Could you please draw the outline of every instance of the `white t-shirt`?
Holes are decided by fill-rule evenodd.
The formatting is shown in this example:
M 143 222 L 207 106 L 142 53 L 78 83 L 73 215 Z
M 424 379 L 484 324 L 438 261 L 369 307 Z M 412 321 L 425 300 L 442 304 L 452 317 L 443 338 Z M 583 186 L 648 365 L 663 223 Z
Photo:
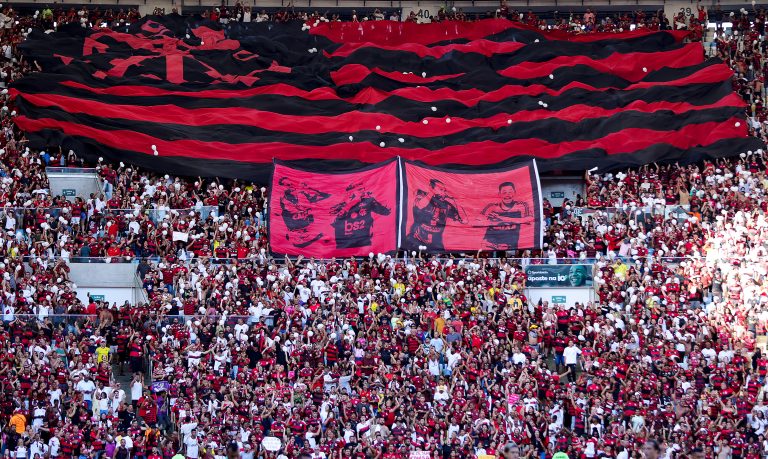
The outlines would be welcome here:
M 347 391 L 347 393 L 351 393 L 352 389 L 350 383 L 352 376 L 350 375 L 339 376 L 339 387 L 342 389 Z
M 143 386 L 141 382 L 137 381 L 131 385 L 131 393 L 132 401 L 137 401 L 141 398 L 143 390 Z
M 33 414 L 33 426 L 37 428 L 42 427 L 44 419 L 45 419 L 46 411 L 44 408 L 38 407 L 34 409 Z
M 11 322 L 15 320 L 15 309 L 14 307 L 10 305 L 6 305 L 3 310 L 3 321 L 7 322 Z
M 429 344 L 434 348 L 436 352 L 441 353 L 442 353 L 443 347 L 444 345 L 443 340 L 437 337 L 433 337 L 430 341 Z
M 246 334 L 247 337 L 248 324 L 236 324 L 234 328 L 235 334 L 235 338 L 239 340 L 241 334 Z
M 56 401 L 61 399 L 62 392 L 60 388 L 55 388 L 57 389 L 50 390 L 48 391 L 50 399 L 51 406 L 53 406 L 55 402 Z
M 92 401 L 92 395 L 96 387 L 92 381 L 86 380 L 82 380 L 77 383 L 76 389 L 83 394 L 83 399 L 88 401 Z
M 577 346 L 573 345 L 565 348 L 563 353 L 564 359 L 566 365 L 573 365 L 577 364 L 577 360 L 579 355 L 581 354 L 581 350 Z
M 37 453 L 40 457 L 44 457 L 44 456 L 48 449 L 47 445 L 41 441 L 35 441 L 30 444 L 30 458 L 34 458 Z
M 193 422 L 189 423 L 186 423 L 181 425 L 180 429 L 179 429 L 181 434 L 182 434 L 185 441 L 190 435 L 191 431 L 197 427 L 199 423 Z
M 187 356 L 188 364 L 189 368 L 193 368 L 193 366 L 198 365 L 200 362 L 202 354 L 202 352 L 198 350 L 188 351 Z
M 184 442 L 186 449 L 186 457 L 190 459 L 197 459 L 199 456 L 199 444 L 197 438 L 191 437 L 185 437 Z
M 429 368 L 430 374 L 434 376 L 439 376 L 440 372 L 439 365 L 439 361 L 437 360 L 429 360 L 428 364 Z
M 706 348 L 701 351 L 701 352 L 704 357 L 709 361 L 713 360 L 716 356 L 717 354 L 715 350 L 710 348 Z
M 51 457 L 55 457 L 59 455 L 60 447 L 60 440 L 56 437 L 51 437 L 48 442 L 48 448 L 50 452 Z

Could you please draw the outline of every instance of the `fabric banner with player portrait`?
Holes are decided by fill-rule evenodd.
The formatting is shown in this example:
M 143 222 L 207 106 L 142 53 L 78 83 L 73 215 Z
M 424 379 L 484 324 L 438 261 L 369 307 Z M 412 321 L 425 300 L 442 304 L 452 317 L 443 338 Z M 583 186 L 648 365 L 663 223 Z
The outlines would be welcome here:
M 501 251 L 538 248 L 542 247 L 541 199 L 540 184 L 535 159 L 507 168 L 481 171 L 455 170 L 418 165 L 407 161 L 403 163 L 403 193 L 401 235 L 401 248 L 408 250 L 425 250 L 429 252 L 450 252 L 484 250 Z
M 277 162 L 274 166 L 269 202 L 269 238 L 272 251 L 280 254 L 327 258 L 332 257 L 362 256 L 371 253 L 390 253 L 396 251 L 398 179 L 398 167 L 397 160 L 390 161 L 351 171 L 337 172 L 300 170 Z

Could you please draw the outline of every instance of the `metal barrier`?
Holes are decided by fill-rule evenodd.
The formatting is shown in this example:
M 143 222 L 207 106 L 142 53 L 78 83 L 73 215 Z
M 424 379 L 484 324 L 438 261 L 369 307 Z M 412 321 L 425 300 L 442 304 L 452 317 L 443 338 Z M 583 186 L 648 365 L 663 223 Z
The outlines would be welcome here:
M 66 167 L 46 167 L 46 174 L 96 174 L 98 169 L 94 168 Z
M 192 212 L 199 214 L 200 219 L 205 220 L 210 216 L 219 217 L 218 206 L 202 206 L 200 207 L 178 209 L 156 209 L 152 208 L 132 209 L 119 209 L 105 208 L 97 215 L 102 218 L 143 214 L 148 216 L 153 223 L 158 224 L 168 217 L 175 214 L 182 215 L 186 215 Z M 16 230 L 21 229 L 24 217 L 27 212 L 31 212 L 33 216 L 39 213 L 46 214 L 54 218 L 65 215 L 61 207 L 14 207 L 8 206 L 1 209 L 4 213 L 12 212 L 16 222 Z
M 493 266 L 503 261 L 509 263 L 516 263 L 522 266 L 531 265 L 558 264 L 578 264 L 591 263 L 600 258 L 619 259 L 629 264 L 635 264 L 650 257 L 639 258 L 635 260 L 633 256 L 618 256 L 620 255 L 580 258 L 545 258 L 497 257 L 479 258 L 468 256 L 432 256 L 426 254 L 422 257 L 402 256 L 389 256 L 392 262 L 408 262 L 416 259 L 428 261 L 434 259 L 441 262 L 451 260 L 455 263 L 472 263 L 480 261 L 488 262 Z M 207 261 L 213 264 L 240 264 L 244 263 L 271 264 L 280 264 L 285 260 L 284 256 L 274 257 L 266 255 L 262 257 L 234 258 L 221 258 L 211 257 L 174 260 L 174 263 L 188 265 Z M 152 264 L 162 263 L 164 259 L 160 256 L 148 257 L 80 257 L 73 256 L 68 262 L 73 263 L 140 263 L 143 259 Z M 665 263 L 677 263 L 688 260 L 704 260 L 706 257 L 677 256 L 658 258 Z M 355 257 L 337 258 L 337 262 L 353 259 L 360 261 L 369 257 Z M 313 258 L 316 263 L 329 263 L 332 259 Z M 290 260 L 296 261 L 297 257 L 286 257 Z M 738 259 L 734 257 L 726 257 L 725 259 Z M 303 258 L 302 261 L 308 261 L 310 258 Z M 52 257 L 57 260 L 61 257 Z
M 34 323 L 39 323 L 49 320 L 56 326 L 74 327 L 81 330 L 87 325 L 99 326 L 99 315 L 77 314 L 56 314 L 52 313 L 40 314 L 16 313 L 14 314 L 5 314 L 1 316 L 3 322 L 7 324 L 17 321 L 27 324 Z M 251 324 L 259 321 L 262 316 L 266 326 L 270 328 L 274 326 L 274 316 L 270 315 L 259 316 L 241 315 L 180 315 L 159 315 L 151 326 L 156 332 L 160 332 L 163 327 L 170 325 L 176 320 L 185 323 L 189 321 L 196 321 L 212 323 L 221 323 L 225 326 L 234 326 L 241 320 L 245 323 Z M 148 321 L 144 320 L 140 323 L 129 318 L 126 324 L 139 325 L 146 325 Z M 122 319 L 115 315 L 114 322 L 121 323 Z

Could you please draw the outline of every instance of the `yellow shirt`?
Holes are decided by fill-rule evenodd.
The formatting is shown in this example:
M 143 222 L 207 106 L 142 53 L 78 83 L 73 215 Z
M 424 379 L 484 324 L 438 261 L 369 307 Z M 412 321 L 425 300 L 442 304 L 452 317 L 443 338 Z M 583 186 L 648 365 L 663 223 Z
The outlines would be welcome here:
M 95 353 L 96 351 L 97 359 L 97 363 L 108 362 L 108 356 L 110 351 L 109 347 L 97 347 Z
M 620 278 L 626 278 L 626 275 L 628 271 L 628 265 L 624 264 L 625 263 L 621 263 L 614 266 L 615 275 Z
M 446 322 L 444 318 L 443 318 L 441 314 L 440 316 L 436 317 L 434 323 L 434 328 L 437 333 L 442 334 Z
M 14 427 L 14 428 L 18 434 L 23 434 L 26 428 L 26 418 L 22 413 L 17 413 L 12 416 L 10 420 L 9 425 Z

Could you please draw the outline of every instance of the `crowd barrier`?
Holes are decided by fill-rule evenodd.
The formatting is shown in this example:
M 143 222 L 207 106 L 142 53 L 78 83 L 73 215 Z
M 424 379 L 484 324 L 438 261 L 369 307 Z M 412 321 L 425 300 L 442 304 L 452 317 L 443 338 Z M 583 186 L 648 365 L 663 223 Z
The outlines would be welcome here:
M 629 216 L 634 215 L 636 219 L 641 219 L 646 215 L 655 215 L 662 212 L 666 218 L 674 216 L 682 220 L 689 218 L 688 210 L 684 206 L 676 205 L 666 205 L 664 206 L 648 206 L 635 208 L 617 207 L 596 208 L 584 207 L 575 207 L 563 211 L 566 216 L 574 216 L 582 218 L 604 216 L 611 219 L 618 215 L 625 214 Z M 105 218 L 121 216 L 143 214 L 148 216 L 153 223 L 157 224 L 172 215 L 187 215 L 191 212 L 198 214 L 201 220 L 205 220 L 210 216 L 219 217 L 219 211 L 217 206 L 202 206 L 198 207 L 169 209 L 144 208 L 140 209 L 120 209 L 104 208 L 97 217 Z M 16 231 L 22 229 L 23 219 L 27 212 L 35 215 L 39 213 L 47 214 L 54 218 L 65 215 L 61 207 L 5 206 L 1 211 L 5 213 L 12 213 L 16 221 Z M 268 222 L 268 215 L 256 215 L 256 224 L 266 226 Z M 81 217 L 85 222 L 86 218 Z
M 46 167 L 46 173 L 49 174 L 53 173 L 68 174 L 94 174 L 98 172 L 96 168 L 74 167 Z
M 199 207 L 174 209 L 117 209 L 105 208 L 97 215 L 102 218 L 107 218 L 120 216 L 144 214 L 148 216 L 153 223 L 157 224 L 163 221 L 165 218 L 175 214 L 182 215 L 187 215 L 191 212 L 198 214 L 202 220 L 206 220 L 210 216 L 219 217 L 218 206 L 203 206 Z M 12 207 L 8 206 L 1 209 L 4 212 L 12 212 L 16 222 L 16 230 L 21 229 L 24 215 L 29 212 L 35 215 L 40 211 L 55 218 L 65 215 L 61 207 Z
M 139 318 L 131 316 L 121 317 L 119 311 L 114 314 L 113 323 L 132 325 L 146 330 L 147 325 L 159 332 L 164 327 L 172 324 L 175 320 L 185 323 L 189 321 L 214 322 L 218 324 L 222 323 L 227 326 L 234 326 L 241 320 L 245 323 L 252 324 L 257 322 L 263 318 L 266 326 L 271 328 L 274 324 L 274 316 L 270 315 L 257 316 L 245 315 L 203 315 L 199 314 L 191 315 L 163 315 L 156 317 L 154 323 L 143 320 L 139 324 Z M 83 330 L 87 327 L 93 327 L 97 328 L 101 325 L 99 315 L 79 314 L 67 314 L 45 313 L 41 314 L 15 313 L 2 315 L 2 321 L 7 324 L 13 323 L 15 321 L 26 324 L 39 324 L 49 320 L 56 326 L 66 326 L 69 331 Z M 142 319 L 147 319 L 143 315 Z
M 391 261 L 407 263 L 414 259 L 430 260 L 434 259 L 440 262 L 454 261 L 454 263 L 463 262 L 467 263 L 481 261 L 490 262 L 493 266 L 501 261 L 509 263 L 516 263 L 522 266 L 532 265 L 583 264 L 593 263 L 601 258 L 596 257 L 578 258 L 552 258 L 484 257 L 478 258 L 471 256 L 434 256 L 424 254 L 421 258 L 417 257 L 397 255 L 389 256 Z M 173 262 L 188 265 L 206 260 L 211 263 L 216 264 L 255 263 L 259 264 L 270 263 L 281 263 L 287 258 L 292 261 L 296 261 L 298 257 L 290 257 L 265 255 L 257 257 L 237 258 L 219 258 L 215 257 L 197 258 L 175 258 Z M 164 258 L 158 256 L 148 257 L 78 257 L 74 255 L 64 260 L 70 263 L 132 263 L 137 264 L 146 259 L 150 264 L 164 263 Z M 659 259 L 666 263 L 675 264 L 688 260 L 704 260 L 706 257 L 677 256 L 673 257 L 663 257 Z M 607 259 L 614 260 L 619 259 L 628 264 L 634 264 L 642 262 L 645 258 L 637 258 L 630 256 L 610 255 Z M 354 259 L 361 261 L 369 257 L 359 256 L 357 257 L 338 258 L 334 260 L 338 262 Z M 313 258 L 316 262 L 325 263 L 333 261 L 332 259 Z M 731 256 L 724 259 L 736 259 Z M 53 257 L 53 259 L 63 259 L 60 257 Z M 302 258 L 304 262 L 310 258 Z

